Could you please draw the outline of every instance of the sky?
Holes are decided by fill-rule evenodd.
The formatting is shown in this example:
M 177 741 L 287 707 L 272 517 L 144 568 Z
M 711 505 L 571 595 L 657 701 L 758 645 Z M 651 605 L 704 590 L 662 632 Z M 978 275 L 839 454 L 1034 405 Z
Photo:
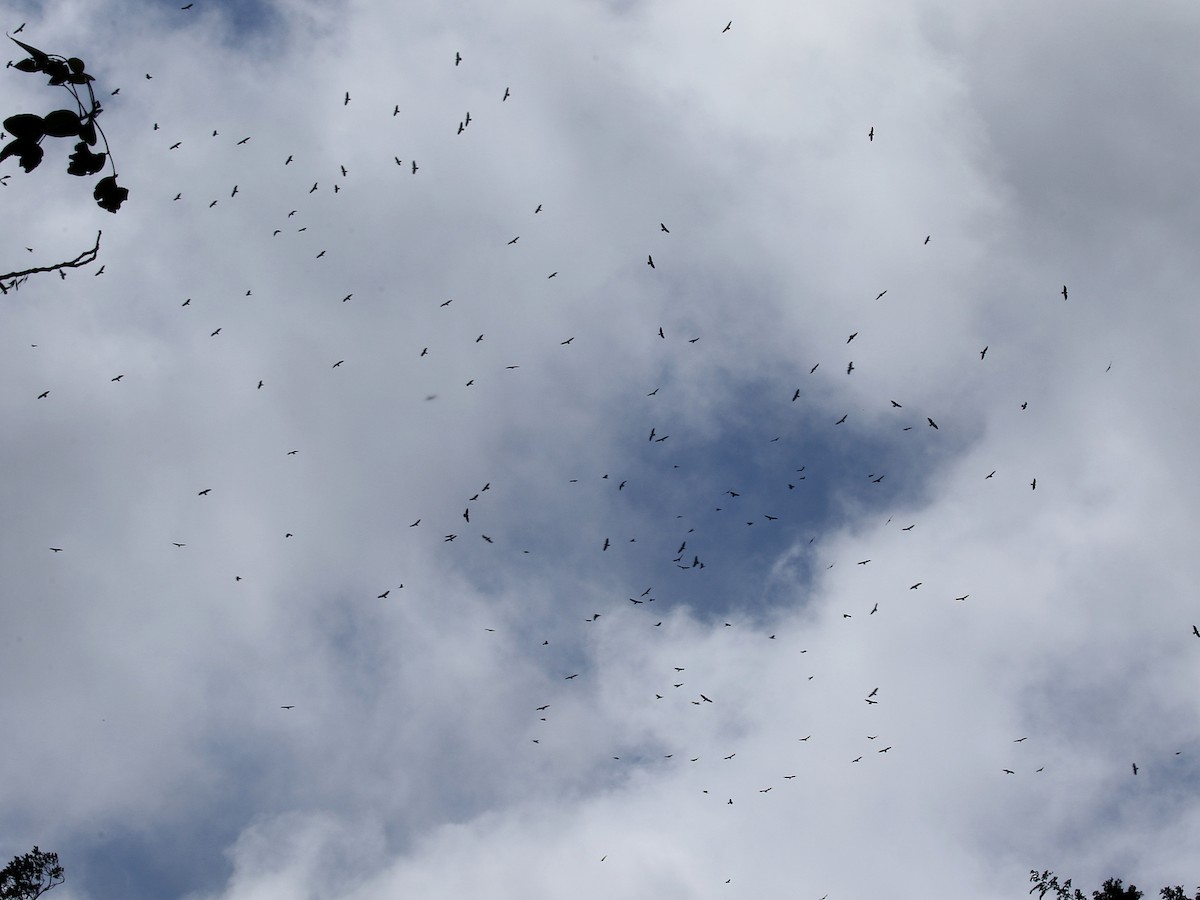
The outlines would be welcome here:
M 86 60 L 126 202 L 115 216 L 92 204 L 91 181 L 66 174 L 67 141 L 46 139 L 46 161 L 30 175 L 5 160 L 0 271 L 54 264 L 102 241 L 94 264 L 31 278 L 0 299 L 0 714 L 0 856 L 53 849 L 66 869 L 62 900 L 372 900 L 376 898 L 1006 898 L 1027 896 L 1030 869 L 1050 869 L 1089 888 L 1114 875 L 1145 889 L 1196 884 L 1200 821 L 1200 605 L 1196 598 L 1198 312 L 1195 6 L 1182 3 L 853 1 L 830 5 L 702 0 L 436 3 L 68 1 L 9 4 L 5 29 L 36 48 Z M 4 114 L 50 111 L 69 99 L 34 75 L 4 70 Z

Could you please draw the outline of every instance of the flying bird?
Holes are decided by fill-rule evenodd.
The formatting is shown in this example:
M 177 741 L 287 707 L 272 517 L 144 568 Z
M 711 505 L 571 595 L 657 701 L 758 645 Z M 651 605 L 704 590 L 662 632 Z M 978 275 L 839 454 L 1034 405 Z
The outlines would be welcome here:
M 835 424 L 839 424 L 839 425 L 845 422 L 847 418 L 848 414 L 844 414 Z
M 846 370 L 847 374 L 849 374 L 853 371 L 854 367 L 854 365 L 852 361 L 850 361 L 848 365 Z
M 1065 302 L 1068 298 L 1068 290 L 1066 285 L 1064 284 L 1062 288 L 1061 293 Z
M 651 255 L 648 255 L 647 263 L 651 268 L 655 268 L 655 265 Z
M 666 224 L 660 222 L 660 228 L 662 232 L 666 233 L 670 233 L 668 228 L 664 225 Z
M 1138 774 L 1138 767 L 1136 763 L 1132 763 L 1132 771 L 1135 776 Z
M 50 390 L 47 390 L 37 396 L 37 399 L 43 399 L 47 397 L 48 397 L 49 391 Z
M 455 65 L 457 66 L 461 63 L 462 59 L 460 52 L 456 52 L 455 59 Z
M 507 100 L 510 95 L 510 89 L 506 86 L 504 94 L 502 98 L 502 102 Z
M 730 20 L 722 31 L 722 33 L 728 32 L 730 30 L 732 22 Z
M 980 352 L 980 356 L 981 360 L 985 358 L 988 348 L 988 346 L 985 346 Z
M 940 430 L 937 425 L 932 418 L 928 417 L 927 418 L 928 425 L 936 430 Z
M 885 291 L 880 292 L 875 299 L 877 300 L 882 298 L 887 292 L 887 290 L 883 290 Z
M 213 331 L 210 335 L 210 337 L 215 336 L 216 336 L 220 333 L 221 329 L 219 326 L 217 329 Z
M 874 133 L 874 129 L 872 125 L 869 130 L 868 135 L 869 141 L 873 141 Z
M 294 705 L 285 705 L 280 707 L 282 709 L 289 710 L 294 708 Z
M 346 104 L 347 106 L 350 101 L 350 95 L 348 91 L 345 93 L 344 102 L 344 107 Z
M 1036 490 L 1036 478 L 1034 478 L 1031 482 L 1031 488 L 1032 490 Z
M 211 490 L 212 489 L 205 489 L 198 492 L 198 496 L 205 496 L 209 494 Z

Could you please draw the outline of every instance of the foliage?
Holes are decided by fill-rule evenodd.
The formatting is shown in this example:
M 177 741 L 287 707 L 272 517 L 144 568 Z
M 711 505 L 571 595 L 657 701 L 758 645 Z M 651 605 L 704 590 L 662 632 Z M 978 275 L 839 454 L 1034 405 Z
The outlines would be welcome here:
M 92 89 L 93 76 L 86 72 L 84 61 L 76 57 L 67 58 L 49 54 L 11 37 L 10 38 L 31 55 L 11 65 L 20 71 L 48 75 L 48 85 L 64 87 L 73 97 L 77 109 L 56 109 L 44 115 L 20 113 L 3 120 L 3 128 L 13 137 L 0 151 L 0 162 L 12 156 L 27 173 L 33 171 L 43 160 L 42 140 L 47 137 L 75 139 L 74 151 L 69 158 L 68 173 L 77 176 L 92 176 L 102 171 L 106 164 L 113 166 L 113 173 L 101 179 L 94 188 L 93 197 L 102 209 L 116 213 L 128 196 L 128 189 L 119 186 L 107 140 L 97 120 L 103 110 Z M 91 150 L 102 139 L 105 152 Z M 86 90 L 86 102 L 81 96 L 81 89 Z
M 1040 873 L 1036 870 L 1031 870 L 1030 881 L 1034 884 L 1029 893 L 1038 892 L 1039 900 L 1050 894 L 1057 900 L 1088 900 L 1084 893 L 1077 888 L 1072 888 L 1071 878 L 1060 884 L 1057 876 L 1048 870 Z M 1141 900 L 1144 894 L 1133 885 L 1124 886 L 1122 880 L 1110 878 L 1103 883 L 1100 890 L 1092 891 L 1091 900 Z M 1161 900 L 1200 900 L 1200 887 L 1198 887 L 1194 898 L 1190 898 L 1185 892 L 1182 886 L 1163 887 L 1160 892 Z
M 0 871 L 0 900 L 33 900 L 63 881 L 64 875 L 56 853 L 43 853 L 35 845 L 32 851 L 21 856 L 17 856 Z

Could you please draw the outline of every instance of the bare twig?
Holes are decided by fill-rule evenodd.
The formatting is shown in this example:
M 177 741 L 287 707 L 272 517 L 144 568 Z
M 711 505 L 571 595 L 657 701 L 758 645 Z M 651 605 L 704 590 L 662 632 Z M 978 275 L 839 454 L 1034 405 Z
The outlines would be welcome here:
M 0 293 L 7 294 L 9 290 L 17 288 L 21 280 L 32 274 L 42 273 L 83 266 L 95 261 L 97 257 L 100 243 L 101 232 L 98 231 L 95 245 L 90 249 L 83 252 L 73 259 L 48 266 L 40 266 L 0 275 Z

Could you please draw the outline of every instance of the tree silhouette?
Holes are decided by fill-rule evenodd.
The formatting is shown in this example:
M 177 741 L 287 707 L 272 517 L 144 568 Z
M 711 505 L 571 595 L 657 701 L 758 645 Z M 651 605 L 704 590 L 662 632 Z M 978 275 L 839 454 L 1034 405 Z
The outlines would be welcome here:
M 1088 900 L 1087 896 L 1077 888 L 1072 888 L 1071 878 L 1060 884 L 1057 876 L 1048 870 L 1040 872 L 1031 869 L 1030 878 L 1033 885 L 1029 893 L 1037 892 L 1040 900 L 1049 894 L 1057 900 Z M 1091 893 L 1091 900 L 1141 900 L 1144 894 L 1133 885 L 1124 886 L 1121 879 L 1108 878 L 1099 889 Z M 1162 887 L 1160 894 L 1161 900 L 1200 900 L 1200 887 L 1198 887 L 1194 898 L 1189 897 L 1181 886 Z
M 3 128 L 13 138 L 0 149 L 0 163 L 12 156 L 27 174 L 39 166 L 44 159 L 43 140 L 48 137 L 75 139 L 74 151 L 69 156 L 68 173 L 80 177 L 96 175 L 109 166 L 113 171 L 96 182 L 92 195 L 99 207 L 115 214 L 128 196 L 128 189 L 118 185 L 116 169 L 106 137 L 97 119 L 103 110 L 92 88 L 93 76 L 87 73 L 83 59 L 48 54 L 9 36 L 30 56 L 8 66 L 23 72 L 45 74 L 50 86 L 61 86 L 72 95 L 76 109 L 55 109 L 44 115 L 21 113 L 5 118 Z M 47 266 L 39 266 L 0 275 L 0 293 L 18 287 L 30 274 L 60 270 L 82 266 L 95 260 L 99 247 L 99 232 L 95 246 L 74 259 Z M 104 146 L 103 153 L 92 150 L 101 140 Z
M 13 858 L 11 862 L 0 871 L 0 900 L 32 900 L 64 881 L 63 868 L 59 865 L 57 853 L 43 853 L 35 845 L 31 852 Z

